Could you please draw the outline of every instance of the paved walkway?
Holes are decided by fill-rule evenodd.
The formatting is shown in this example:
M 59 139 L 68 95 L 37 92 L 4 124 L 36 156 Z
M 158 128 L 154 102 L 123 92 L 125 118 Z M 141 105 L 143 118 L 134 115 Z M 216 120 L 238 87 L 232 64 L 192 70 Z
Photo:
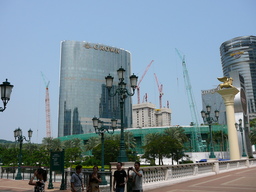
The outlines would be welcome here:
M 0 179 L 0 192 L 33 192 L 34 186 L 30 185 L 28 185 L 29 180 L 20 180 L 4 179 Z M 48 192 L 52 191 L 53 192 L 70 192 L 70 190 L 59 190 L 60 188 L 60 184 L 58 181 L 57 183 L 53 183 L 54 189 L 47 189 L 44 191 Z M 48 181 L 46 184 L 48 188 Z
M 227 172 L 216 175 L 209 176 L 191 180 L 185 181 L 181 183 L 177 183 L 169 185 L 170 186 L 161 187 L 161 185 L 157 184 L 154 189 L 149 189 L 145 191 L 150 192 L 256 192 L 256 167 L 252 167 L 252 168 L 241 169 Z
M 199 178 L 191 180 L 187 180 L 177 179 L 166 182 L 158 183 L 145 186 L 144 192 L 256 192 L 256 166 L 251 168 L 241 169 L 227 172 L 216 175 L 212 175 Z M 34 187 L 28 184 L 28 180 L 20 180 L 0 179 L 0 192 L 32 192 Z M 59 190 L 60 186 L 60 183 L 53 183 L 54 189 L 46 189 L 45 192 L 70 192 L 70 190 Z

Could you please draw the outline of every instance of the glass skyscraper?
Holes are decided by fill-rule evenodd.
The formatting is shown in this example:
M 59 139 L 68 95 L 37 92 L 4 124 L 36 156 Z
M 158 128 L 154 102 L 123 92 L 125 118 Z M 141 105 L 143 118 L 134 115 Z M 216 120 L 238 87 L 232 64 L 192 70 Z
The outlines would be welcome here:
M 223 72 L 224 76 L 230 77 L 230 71 L 238 71 L 242 75 L 244 79 L 244 84 L 246 93 L 249 115 L 250 119 L 256 118 L 256 61 L 256 36 L 244 36 L 240 37 L 236 37 L 223 43 L 220 47 L 221 60 L 222 64 Z
M 113 97 L 109 97 L 105 84 L 105 77 L 109 74 L 114 77 L 114 85 L 112 89 L 116 88 L 118 84 L 117 70 L 122 66 L 125 70 L 125 81 L 130 88 L 129 76 L 131 75 L 131 55 L 129 51 L 105 45 L 86 42 L 70 41 L 61 41 L 61 55 L 60 78 L 59 105 L 58 130 L 58 137 L 94 132 L 94 129 L 92 125 L 92 118 L 95 116 L 104 121 L 104 125 L 110 124 L 112 118 L 118 119 L 120 124 L 120 109 L 118 96 Z M 125 109 L 124 126 L 126 128 L 131 127 L 132 123 L 132 106 L 131 97 L 127 97 L 125 101 L 124 111 Z

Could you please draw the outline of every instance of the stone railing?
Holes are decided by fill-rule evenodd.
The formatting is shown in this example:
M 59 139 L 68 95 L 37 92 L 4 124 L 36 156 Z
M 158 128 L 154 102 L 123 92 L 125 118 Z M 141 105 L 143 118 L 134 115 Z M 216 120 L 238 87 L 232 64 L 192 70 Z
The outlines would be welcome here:
M 156 184 L 157 183 L 162 183 L 162 184 L 166 183 L 166 185 L 173 183 L 181 182 L 185 180 L 193 179 L 206 176 L 207 175 L 212 175 L 234 170 L 238 169 L 247 168 L 254 166 L 256 166 L 256 159 L 244 159 L 246 160 L 224 161 L 214 161 L 201 163 L 191 164 L 185 164 L 165 166 L 143 167 L 142 166 L 143 174 L 143 185 L 145 189 L 149 188 Z
M 158 182 L 162 186 L 180 182 L 187 180 L 203 177 L 210 175 L 213 175 L 233 170 L 247 168 L 251 167 L 256 166 L 256 159 L 243 159 L 245 160 L 225 161 L 215 161 L 199 163 L 184 164 L 176 165 L 154 166 L 144 167 L 143 165 L 141 168 L 143 171 L 143 187 L 145 190 L 155 188 L 160 185 L 156 185 Z M 114 169 L 109 172 L 105 172 L 105 175 L 108 185 L 100 185 L 101 191 L 111 191 L 112 187 L 113 177 L 113 173 Z M 17 172 L 18 171 L 14 169 L 10 172 L 0 167 L 1 171 L 0 172 L 0 178 L 14 179 Z M 70 187 L 70 177 L 74 171 L 66 170 L 65 173 L 65 183 L 68 189 Z M 33 172 L 33 168 L 26 173 L 22 173 L 23 179 L 29 179 Z M 61 174 L 57 174 L 53 173 L 53 181 L 57 182 L 61 182 Z M 83 171 L 83 176 L 84 182 L 86 185 L 86 180 L 90 171 Z

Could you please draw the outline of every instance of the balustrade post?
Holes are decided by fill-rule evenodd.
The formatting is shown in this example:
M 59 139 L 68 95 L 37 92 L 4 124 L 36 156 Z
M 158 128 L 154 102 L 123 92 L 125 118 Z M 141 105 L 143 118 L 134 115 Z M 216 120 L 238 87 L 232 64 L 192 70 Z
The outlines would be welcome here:
M 66 181 L 66 187 L 69 188 L 71 187 L 70 178 L 71 180 L 71 167 L 68 167 L 66 171 L 66 176 L 67 174 Z
M 219 174 L 219 162 L 215 162 L 214 165 L 214 172 L 217 174 Z
M 193 174 L 194 176 L 198 174 L 198 165 L 195 165 L 193 168 Z
M 250 166 L 248 158 L 245 162 L 245 165 L 248 169 Z
M 164 170 L 164 174 L 165 176 L 164 180 L 168 180 L 168 172 L 169 174 L 168 168 Z

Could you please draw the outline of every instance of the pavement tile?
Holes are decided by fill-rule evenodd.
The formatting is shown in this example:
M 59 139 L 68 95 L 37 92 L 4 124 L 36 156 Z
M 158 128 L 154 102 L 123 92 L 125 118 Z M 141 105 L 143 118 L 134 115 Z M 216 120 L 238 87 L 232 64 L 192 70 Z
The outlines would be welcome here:
M 215 175 L 211 174 L 205 174 L 204 176 L 200 175 L 196 177 L 184 178 L 170 180 L 156 183 L 148 184 L 144 186 L 144 192 L 256 192 L 256 167 L 252 167 L 250 168 L 240 169 L 219 174 Z M 0 179 L 0 192 L 33 192 L 33 186 L 28 184 L 28 180 Z M 70 189 L 66 190 L 60 190 L 60 182 L 53 182 L 54 189 L 46 189 L 45 192 L 70 192 Z M 45 185 L 48 186 L 48 181 Z

